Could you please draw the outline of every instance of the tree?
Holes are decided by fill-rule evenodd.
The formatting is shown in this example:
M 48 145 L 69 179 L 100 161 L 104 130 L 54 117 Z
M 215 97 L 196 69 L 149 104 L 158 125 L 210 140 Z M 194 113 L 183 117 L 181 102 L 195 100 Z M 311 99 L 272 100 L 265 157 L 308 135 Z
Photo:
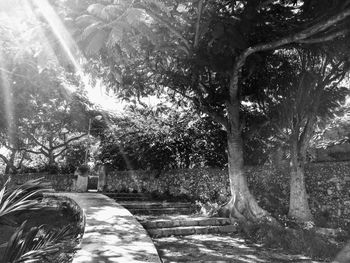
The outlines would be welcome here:
M 137 169 L 154 170 L 178 169 L 202 166 L 220 167 L 224 167 L 227 161 L 225 140 L 226 132 L 210 120 L 201 118 L 190 108 L 182 109 L 170 107 L 166 105 L 158 105 L 155 107 L 138 107 L 130 105 L 127 110 L 123 113 L 123 117 L 112 117 L 111 124 L 100 136 L 101 141 L 99 159 L 104 163 L 108 163 L 118 170 L 133 170 Z
M 117 83 L 122 87 L 138 87 L 136 94 L 147 93 L 147 88 L 165 88 L 179 94 L 223 126 L 227 132 L 228 158 L 229 174 L 232 198 L 222 210 L 224 214 L 242 219 L 260 220 L 269 214 L 260 208 L 248 188 L 247 181 L 243 171 L 243 147 L 241 133 L 242 125 L 239 111 L 244 95 L 243 84 L 257 68 L 259 59 L 261 53 L 282 49 L 288 46 L 329 41 L 341 37 L 347 33 L 346 24 L 350 15 L 350 2 L 338 1 L 265 1 L 188 1 L 180 3 L 176 1 L 145 1 L 123 2 L 119 5 L 98 3 L 89 6 L 88 13 L 76 19 L 77 23 L 84 28 L 81 37 L 88 53 L 95 54 L 99 51 L 108 55 L 105 60 Z M 122 62 L 134 57 L 137 59 L 123 65 Z M 133 72 L 129 66 L 131 62 L 136 65 Z
M 21 72 L 28 77 L 23 78 L 17 76 L 12 78 L 14 83 L 11 88 L 13 96 L 12 102 L 16 107 L 16 111 L 13 116 L 13 125 L 16 134 L 12 133 L 12 137 L 16 139 L 16 144 L 10 141 L 6 128 L 2 134 L 2 145 L 13 151 L 13 153 L 19 152 L 44 155 L 47 159 L 49 165 L 54 165 L 57 158 L 63 154 L 71 143 L 80 139 L 86 137 L 89 115 L 83 98 L 77 95 L 71 94 L 69 95 L 63 86 L 61 81 L 57 78 L 57 72 L 48 70 L 39 73 L 33 69 L 29 72 Z
M 307 153 L 313 137 L 316 126 L 322 120 L 328 119 L 334 115 L 335 111 L 348 93 L 348 89 L 339 84 L 344 78 L 349 68 L 348 58 L 344 49 L 332 42 L 333 49 L 324 45 L 322 48 L 308 47 L 308 49 L 286 49 L 278 53 L 279 58 L 274 61 L 280 74 L 277 78 L 270 75 L 269 82 L 259 82 L 259 86 L 263 83 L 269 87 L 265 95 L 264 101 L 260 105 L 262 110 L 268 117 L 270 126 L 274 132 L 275 136 L 284 144 L 288 146 L 290 156 L 291 170 L 290 199 L 289 216 L 296 219 L 301 222 L 314 220 L 309 208 L 304 176 L 304 165 L 307 161 Z M 269 71 L 277 69 L 275 65 L 267 65 L 261 74 L 269 75 Z M 265 77 L 261 76 L 260 80 Z
M 0 72 L 1 81 L 0 86 L 0 147 L 6 148 L 9 154 L 1 154 L 0 158 L 6 163 L 5 173 L 14 172 L 21 167 L 25 160 L 31 161 L 31 154 L 42 155 L 48 160 L 48 165 L 53 165 L 56 161 L 66 150 L 69 144 L 86 136 L 89 117 L 88 108 L 89 104 L 81 91 L 71 92 L 80 85 L 79 80 L 71 71 L 59 65 L 64 59 L 56 46 L 49 45 L 54 33 L 46 32 L 46 23 L 29 12 L 23 12 L 23 6 L 17 1 L 12 7 L 7 9 L 9 13 L 0 13 L 0 19 L 1 23 L 0 30 L 2 36 L 0 40 L 1 45 L 0 58 L 1 63 Z M 13 20 L 10 15 L 21 14 L 21 25 L 17 26 L 17 20 Z

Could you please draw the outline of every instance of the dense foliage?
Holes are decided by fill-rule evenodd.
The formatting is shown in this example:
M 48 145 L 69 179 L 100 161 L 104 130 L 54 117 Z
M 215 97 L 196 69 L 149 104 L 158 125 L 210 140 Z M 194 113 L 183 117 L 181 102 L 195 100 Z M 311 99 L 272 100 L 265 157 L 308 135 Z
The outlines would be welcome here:
M 1 64 L 0 71 L 0 153 L 0 159 L 5 165 L 5 173 L 16 172 L 21 169 L 34 168 L 48 166 L 54 166 L 63 161 L 62 157 L 72 142 L 81 141 L 86 138 L 90 106 L 81 87 L 81 81 L 70 68 L 66 67 L 65 59 L 58 47 L 49 44 L 54 34 L 47 29 L 47 24 L 36 17 L 34 13 L 25 12 L 18 3 L 8 8 L 8 13 L 0 13 L 1 22 L 0 31 L 2 36 L 0 40 L 2 48 L 0 55 Z M 14 21 L 11 16 L 17 15 L 22 19 Z
M 130 107 L 128 111 L 124 112 L 124 116 L 113 120 L 114 125 L 106 129 L 101 137 L 100 152 L 98 157 L 102 163 L 107 163 L 120 170 L 153 169 L 157 170 L 183 168 L 188 168 L 201 166 L 222 167 L 226 164 L 225 141 L 226 132 L 222 130 L 219 126 L 207 119 L 203 119 L 190 109 L 178 111 L 164 105 L 162 107 L 158 105 L 155 109 L 149 108 L 140 108 Z

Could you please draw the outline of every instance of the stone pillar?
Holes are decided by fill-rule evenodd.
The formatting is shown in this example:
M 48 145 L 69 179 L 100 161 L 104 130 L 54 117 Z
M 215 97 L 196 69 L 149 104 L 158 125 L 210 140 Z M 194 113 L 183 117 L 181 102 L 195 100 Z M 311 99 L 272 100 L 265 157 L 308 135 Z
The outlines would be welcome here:
M 89 169 L 85 167 L 78 167 L 74 173 L 75 179 L 74 181 L 73 179 L 73 189 L 71 190 L 78 192 L 86 192 L 87 190 L 88 181 Z
M 98 184 L 97 189 L 100 193 L 101 192 L 104 190 L 106 183 L 106 167 L 104 165 L 100 165 L 98 168 Z

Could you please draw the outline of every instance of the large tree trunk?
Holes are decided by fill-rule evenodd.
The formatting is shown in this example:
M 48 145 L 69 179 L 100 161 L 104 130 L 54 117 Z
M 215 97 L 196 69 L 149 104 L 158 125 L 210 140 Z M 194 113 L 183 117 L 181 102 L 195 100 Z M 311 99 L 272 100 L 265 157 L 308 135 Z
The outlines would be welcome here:
M 54 166 L 55 164 L 55 158 L 54 153 L 51 149 L 48 153 L 47 157 L 48 159 L 48 165 L 50 166 Z
M 243 146 L 240 128 L 239 111 L 239 102 L 238 100 L 234 103 L 228 105 L 228 125 L 227 129 L 228 151 L 228 169 L 231 194 L 231 199 L 225 206 L 221 208 L 220 213 L 223 216 L 227 216 L 236 218 L 240 220 L 258 221 L 268 216 L 267 212 L 259 206 L 256 200 L 249 190 L 246 177 L 244 173 L 243 164 L 244 166 L 243 155 Z
M 11 152 L 10 158 L 9 160 L 5 159 L 7 158 L 3 159 L 5 161 L 6 165 L 5 170 L 5 174 L 16 173 L 17 169 L 14 164 L 15 160 L 16 152 L 15 150 Z
M 312 221 L 313 217 L 310 210 L 308 202 L 308 196 L 306 190 L 304 175 L 304 169 L 305 153 L 301 152 L 298 146 L 298 141 L 294 140 L 292 143 L 291 152 L 291 168 L 290 177 L 291 175 L 290 184 L 290 196 L 289 217 L 295 218 L 297 221 L 301 222 Z

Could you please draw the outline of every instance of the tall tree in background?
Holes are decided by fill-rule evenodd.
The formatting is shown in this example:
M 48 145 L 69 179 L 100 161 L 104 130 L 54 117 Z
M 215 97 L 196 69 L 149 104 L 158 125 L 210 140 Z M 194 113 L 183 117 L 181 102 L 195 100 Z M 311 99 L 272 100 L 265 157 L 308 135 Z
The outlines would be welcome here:
M 261 72 L 261 76 L 255 81 L 260 85 L 265 85 L 264 101 L 259 105 L 270 121 L 269 126 L 273 129 L 273 134 L 281 140 L 283 144 L 288 146 L 290 157 L 291 171 L 289 216 L 303 222 L 313 220 L 308 202 L 304 174 L 304 165 L 307 161 L 307 151 L 315 134 L 316 126 L 322 120 L 330 119 L 349 93 L 349 89 L 339 85 L 349 71 L 349 57 L 346 50 L 346 46 L 341 43 L 316 48 L 312 46 L 307 49 L 287 49 L 275 54 L 275 65 L 266 65 Z M 268 73 L 278 69 L 279 75 Z M 271 76 L 267 81 L 266 76 Z
M 179 94 L 224 127 L 227 131 L 229 176 L 232 198 L 222 210 L 223 214 L 242 219 L 257 220 L 269 215 L 257 203 L 248 188 L 246 177 L 243 171 L 243 147 L 241 134 L 242 126 L 240 115 L 241 102 L 247 99 L 243 86 L 258 67 L 261 53 L 282 49 L 288 46 L 323 42 L 341 38 L 347 33 L 350 13 L 350 1 L 272 1 L 268 0 L 238 1 L 183 1 L 185 2 L 156 0 L 148 1 L 139 0 L 121 2 L 117 4 L 107 4 L 103 1 L 89 6 L 86 14 L 80 16 L 75 20 L 79 26 L 84 28 L 80 38 L 88 54 L 100 54 L 105 63 L 103 70 L 108 73 L 113 86 L 123 87 L 124 94 L 143 95 L 160 88 Z M 134 94 L 130 87 L 137 88 Z M 174 94 L 175 100 L 180 98 Z

